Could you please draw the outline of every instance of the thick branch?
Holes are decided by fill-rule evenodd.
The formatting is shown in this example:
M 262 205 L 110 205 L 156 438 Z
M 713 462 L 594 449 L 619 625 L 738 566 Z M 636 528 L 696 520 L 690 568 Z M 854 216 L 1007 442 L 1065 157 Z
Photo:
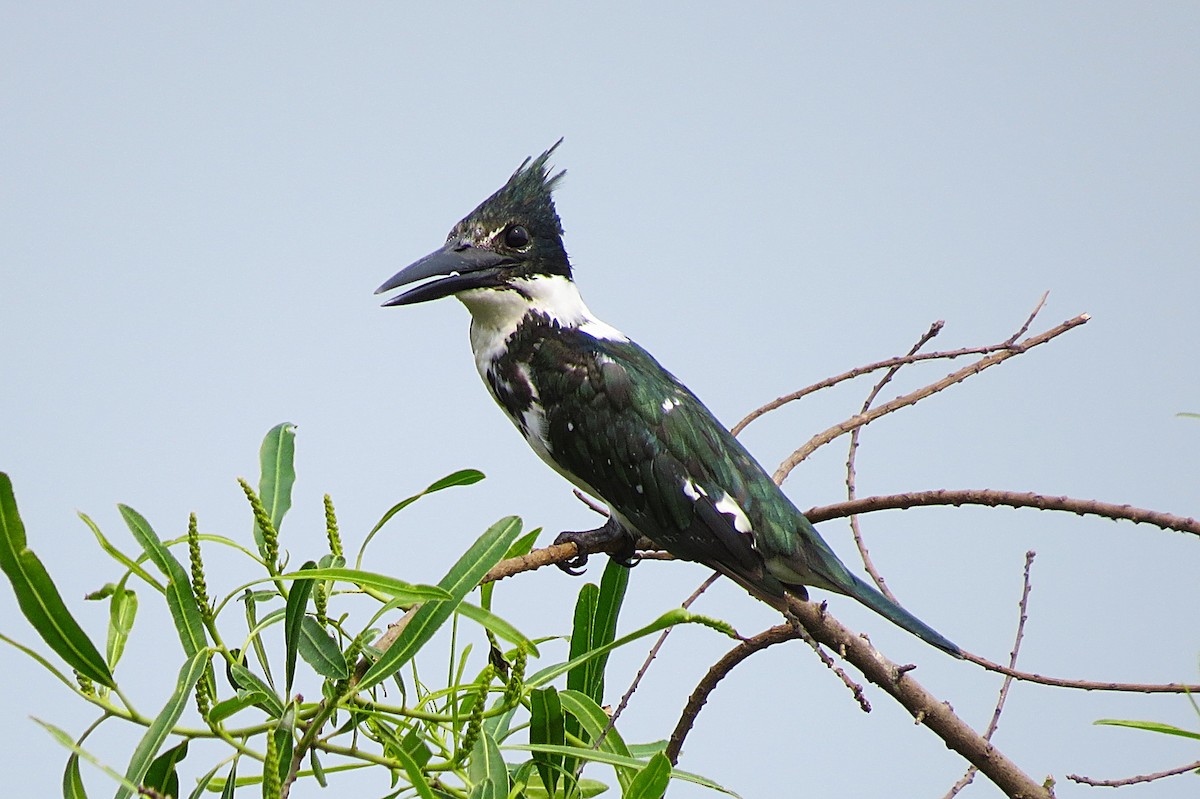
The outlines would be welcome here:
M 852 633 L 828 613 L 822 605 L 790 599 L 789 610 L 817 641 L 838 651 L 870 681 L 884 690 L 908 710 L 919 724 L 924 724 L 954 750 L 975 766 L 1008 796 L 1014 799 L 1052 799 L 1053 791 L 1033 780 L 994 746 L 980 736 L 952 711 L 947 703 L 942 702 L 917 682 L 908 671 L 885 657 L 864 638 Z

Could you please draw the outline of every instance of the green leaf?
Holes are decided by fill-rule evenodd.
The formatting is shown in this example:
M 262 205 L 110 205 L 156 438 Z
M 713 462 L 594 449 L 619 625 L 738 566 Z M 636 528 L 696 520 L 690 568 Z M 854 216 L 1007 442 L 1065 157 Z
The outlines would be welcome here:
M 255 704 L 259 704 L 274 718 L 279 718 L 284 712 L 283 702 L 270 686 L 247 668 L 238 662 L 228 664 L 231 673 L 239 689 L 246 691 L 247 695 L 255 698 Z
M 241 596 L 244 604 L 248 630 L 253 631 L 258 627 L 257 610 L 257 603 L 260 596 L 275 598 L 275 593 L 266 593 L 252 592 L 247 588 Z M 266 676 L 267 681 L 273 690 L 274 683 L 269 660 L 260 635 L 252 634 L 251 645 L 256 657 Z
M 113 688 L 115 683 L 106 662 L 83 630 L 70 613 L 41 561 L 27 545 L 25 529 L 19 514 L 11 482 L 7 474 L 0 472 L 0 567 L 9 579 L 23 614 L 46 643 L 70 666 L 81 674 L 106 687 Z
M 33 721 L 41 726 L 59 743 L 79 758 L 87 761 L 95 766 L 112 779 L 132 791 L 136 791 L 138 786 L 128 782 L 124 776 L 107 766 L 92 754 L 88 752 L 68 734 L 62 729 L 35 717 L 31 717 Z
M 362 691 L 388 678 L 402 667 L 434 635 L 437 630 L 452 614 L 465 597 L 500 558 L 520 532 L 521 522 L 517 517 L 506 517 L 490 527 L 465 553 L 437 585 L 451 594 L 451 600 L 443 602 L 432 602 L 421 605 L 397 639 L 367 671 L 358 684 L 358 690 Z
M 590 660 L 604 655 L 619 647 L 666 628 L 685 623 L 705 623 L 702 618 L 682 608 L 676 608 L 666 612 L 649 624 L 622 637 L 606 645 L 575 656 L 563 663 L 553 665 L 540 670 L 527 680 L 527 687 L 532 688 L 540 687 L 549 683 L 564 673 L 568 673 Z
M 450 599 L 450 595 L 444 590 L 435 586 L 415 585 L 386 575 L 350 568 L 312 568 L 282 575 L 283 578 L 289 578 L 298 582 L 317 580 L 332 580 L 352 583 L 361 587 L 370 587 L 386 593 L 404 604 L 414 604 L 419 602 L 445 600 Z
M 110 669 L 115 668 L 121 656 L 135 620 L 138 608 L 138 601 L 136 592 L 117 585 L 110 599 L 110 616 L 106 652 L 106 658 Z
M 413 788 L 421 799 L 437 799 L 422 770 L 410 754 L 401 748 L 391 753 L 393 757 L 401 763 Z
M 146 773 L 143 782 L 143 786 L 157 791 L 160 795 L 175 797 L 179 796 L 179 779 L 177 771 L 178 764 L 186 757 L 188 749 L 188 740 L 167 750 L 154 759 Z
M 1129 720 L 1102 719 L 1096 721 L 1095 724 L 1125 727 L 1150 731 L 1198 740 L 1200 740 L 1200 733 L 1194 732 L 1170 725 L 1158 722 Z
M 145 519 L 136 510 L 122 504 L 117 507 L 135 538 L 168 581 L 166 588 L 166 598 L 177 632 L 186 655 L 190 658 L 207 647 L 207 636 L 201 615 L 191 588 L 188 575 L 180 563 L 170 552 Z
M 258 692 L 243 691 L 237 695 L 221 701 L 214 705 L 209 714 L 209 719 L 215 724 L 219 723 L 248 707 L 255 706 L 261 702 L 265 701 L 264 697 Z
M 611 643 L 615 638 L 617 623 L 629 579 L 629 568 L 620 565 L 617 561 L 609 559 L 604 572 L 596 602 L 593 621 L 590 627 L 591 638 L 586 649 L 593 650 Z M 600 705 L 603 701 L 607 653 L 586 663 L 584 667 L 585 681 L 585 693 L 590 696 Z
M 284 713 L 280 718 L 271 734 L 274 736 L 277 747 L 278 755 L 277 765 L 280 785 L 285 784 L 287 776 L 290 771 L 293 757 L 295 740 L 296 710 L 296 704 L 294 701 L 289 703 Z M 277 799 L 275 796 L 269 799 Z
M 616 727 L 609 728 L 609 717 L 598 703 L 584 693 L 571 690 L 561 691 L 559 696 L 562 707 L 585 733 L 589 741 L 601 741 L 599 748 L 625 758 L 633 756 Z M 616 773 L 623 792 L 627 790 L 636 774 L 635 770 L 627 768 L 617 768 Z
M 79 516 L 91 530 L 103 550 L 119 563 L 126 567 L 129 571 L 138 576 L 161 593 L 165 593 L 165 588 L 147 571 L 136 561 L 119 550 L 107 540 L 95 522 L 84 513 L 78 512 Z
M 468 767 L 468 777 L 473 784 L 490 784 L 491 790 L 485 789 L 481 795 L 487 799 L 505 799 L 508 795 L 509 782 L 507 768 L 496 742 L 485 730 L 481 730 L 472 750 Z
M 313 589 L 313 582 L 309 580 L 297 580 L 293 584 L 286 601 L 284 626 L 285 644 L 285 686 L 285 694 L 291 695 L 299 646 L 302 633 L 302 624 L 306 617 L 308 601 Z M 301 571 L 315 570 L 316 566 L 315 561 L 308 561 L 301 567 Z
M 458 608 L 458 613 L 474 621 L 493 633 L 500 638 L 524 649 L 528 653 L 536 657 L 541 656 L 535 644 L 506 620 L 476 605 L 463 601 Z
M 360 566 L 367 546 L 379 530 L 397 513 L 426 495 L 454 486 L 469 485 L 484 479 L 484 473 L 471 469 L 465 469 L 453 473 L 435 482 L 422 491 L 395 504 L 387 511 L 369 532 L 360 547 L 356 561 L 356 566 Z
M 72 753 L 68 759 L 63 778 L 63 799 L 88 799 L 79 769 L 79 754 Z
M 295 424 L 282 423 L 272 428 L 265 436 L 260 449 L 260 478 L 258 495 L 275 529 L 279 531 L 283 518 L 291 507 L 293 486 L 296 476 L 294 468 L 295 434 Z M 262 549 L 262 532 L 255 525 L 255 539 Z
M 672 768 L 669 760 L 664 754 L 660 753 L 653 756 L 647 766 L 638 773 L 629 786 L 624 792 L 623 799 L 661 799 L 665 793 L 670 780 Z
M 556 689 L 552 685 L 546 688 L 534 690 L 529 693 L 530 715 L 529 740 L 531 744 L 565 745 L 565 727 L 561 703 Z M 550 795 L 554 794 L 562 772 L 564 758 L 560 755 L 535 752 L 533 758 L 543 785 Z
M 298 650 L 300 655 L 321 677 L 337 680 L 348 678 L 350 672 L 348 663 L 336 642 L 316 619 L 306 615 L 302 621 Z
M 631 757 L 626 757 L 602 750 L 569 746 L 558 746 L 546 744 L 530 745 L 513 744 L 503 747 L 504 750 L 528 751 L 532 752 L 537 751 L 566 755 L 580 759 L 615 766 L 631 768 L 640 770 L 645 767 L 646 763 Z M 692 783 L 736 797 L 738 794 L 705 777 L 689 772 L 673 769 L 670 777 Z
M 174 691 L 163 708 L 150 725 L 135 750 L 125 774 L 126 781 L 136 786 L 141 785 L 156 755 L 181 715 L 190 697 L 192 690 L 207 668 L 209 656 L 208 649 L 202 649 L 191 656 L 180 671 Z M 127 799 L 134 793 L 127 784 L 122 784 L 116 794 L 116 799 Z
M 226 779 L 225 784 L 222 790 L 222 799 L 234 799 L 234 793 L 237 781 L 237 760 L 235 759 L 231 766 L 229 775 Z

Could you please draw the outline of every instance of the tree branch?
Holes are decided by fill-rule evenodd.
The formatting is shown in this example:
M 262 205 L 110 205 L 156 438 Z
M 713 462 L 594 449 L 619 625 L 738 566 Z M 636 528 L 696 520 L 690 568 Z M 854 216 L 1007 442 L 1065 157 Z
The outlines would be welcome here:
M 882 416 L 913 404 L 1003 362 L 1032 348 L 1045 343 L 1074 328 L 1086 323 L 1091 318 L 1086 314 L 1082 314 L 1046 331 L 1014 344 L 979 360 L 927 386 L 878 406 L 867 413 L 860 413 L 838 424 L 815 436 L 784 460 L 773 476 L 777 484 L 781 484 L 795 467 L 817 449 L 835 439 Z

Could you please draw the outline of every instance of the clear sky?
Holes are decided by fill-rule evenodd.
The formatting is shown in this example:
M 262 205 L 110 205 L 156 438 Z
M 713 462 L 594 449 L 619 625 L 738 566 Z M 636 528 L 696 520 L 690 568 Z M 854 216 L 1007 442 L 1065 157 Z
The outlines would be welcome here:
M 579 283 L 594 312 L 640 341 L 730 424 L 758 404 L 822 378 L 905 350 L 937 318 L 947 321 L 939 349 L 1003 341 L 1049 289 L 1039 328 L 1090 312 L 1086 327 L 865 430 L 858 464 L 860 494 L 947 487 L 1004 488 L 1094 498 L 1197 516 L 1200 423 L 1174 414 L 1200 410 L 1200 275 L 1200 7 L 1194 3 L 778 4 L 444 4 L 5 4 L 0 7 L 0 285 L 0 468 L 11 474 L 32 543 L 96 640 L 102 640 L 106 609 L 78 598 L 119 574 L 75 515 L 81 509 L 130 549 L 115 503 L 133 505 L 165 536 L 182 534 L 191 510 L 207 531 L 248 537 L 249 523 L 235 477 L 256 477 L 259 439 L 280 420 L 299 425 L 296 502 L 283 545 L 304 558 L 322 547 L 321 494 L 333 494 L 348 540 L 358 540 L 388 506 L 456 468 L 481 468 L 487 481 L 418 503 L 372 545 L 373 568 L 433 581 L 481 530 L 506 513 L 556 532 L 592 522 L 565 483 L 538 461 L 487 396 L 470 361 L 466 311 L 453 301 L 382 310 L 371 291 L 400 267 L 438 246 L 451 226 L 504 181 L 521 160 L 565 136 L 554 162 L 570 172 L 557 197 Z M 1001 661 L 1010 650 L 1025 550 L 1038 551 L 1022 668 L 1063 677 L 1162 682 L 1197 681 L 1200 540 L 1151 527 L 1035 512 L 932 509 L 869 515 L 863 524 L 880 567 L 911 610 L 964 647 Z M 802 644 L 760 653 L 715 692 L 680 762 L 751 797 L 794 795 L 942 796 L 964 765 L 876 690 L 868 716 Z M 1200 727 L 1184 698 L 1075 693 L 1017 684 L 995 742 L 1034 777 L 1055 776 L 1061 796 L 1086 796 L 1065 774 L 1117 777 L 1180 765 L 1197 756 L 1189 742 L 1090 724 L 1100 717 L 1141 717 Z M 26 718 L 34 714 L 78 733 L 93 717 L 34 664 L 9 648 L 0 651 L 0 733 L 9 796 L 56 796 L 66 752 Z M 836 596 L 830 609 L 903 663 L 978 728 L 987 723 L 999 679 L 946 657 Z M 627 739 L 667 737 L 693 685 L 729 642 L 689 628 L 669 644 L 625 719 Z M 750 427 L 744 440 L 769 468 L 812 435 L 856 411 L 871 385 L 862 383 L 804 401 Z M 531 635 L 566 630 L 577 581 L 551 569 L 501 587 L 496 608 Z M 181 660 L 148 594 L 121 676 L 144 707 L 159 706 Z M 625 630 L 680 602 L 707 574 L 696 565 L 647 563 L 634 570 Z M 842 441 L 800 467 L 785 487 L 802 509 L 844 497 Z M 719 586 L 696 606 L 751 633 L 776 622 L 772 613 L 732 586 Z M 33 643 L 6 585 L 0 592 L 0 631 Z M 1122 796 L 1194 797 L 1197 778 L 1185 776 Z M 96 752 L 122 770 L 135 737 L 96 743 Z M 902 374 L 896 390 L 908 390 L 952 370 L 946 363 Z M 856 570 L 844 523 L 820 529 Z M 644 648 L 614 659 L 615 675 L 633 674 Z M 980 779 L 968 796 L 999 795 Z M 112 789 L 87 768 L 96 796 Z M 671 797 L 701 795 L 680 784 Z

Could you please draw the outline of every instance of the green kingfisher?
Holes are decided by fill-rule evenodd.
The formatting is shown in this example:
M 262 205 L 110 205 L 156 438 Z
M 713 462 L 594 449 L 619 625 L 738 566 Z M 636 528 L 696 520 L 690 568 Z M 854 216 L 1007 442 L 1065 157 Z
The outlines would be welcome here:
M 597 530 L 561 533 L 556 542 L 576 542 L 579 554 L 568 566 L 582 567 L 589 551 L 608 551 L 628 566 L 634 560 L 634 543 L 640 535 L 679 558 L 699 562 L 731 578 L 761 600 L 785 611 L 787 593 L 807 600 L 806 585 L 848 595 L 939 649 L 962 658 L 957 646 L 849 571 L 762 467 L 698 398 L 639 345 L 595 316 L 584 303 L 573 279 L 552 194 L 565 172 L 550 174 L 548 160 L 561 141 L 538 157 L 525 160 L 507 182 L 453 228 L 443 246 L 387 279 L 376 294 L 426 280 L 383 303 L 390 307 L 455 296 L 471 313 L 470 340 L 477 368 L 492 395 L 537 455 L 577 487 L 608 505 L 609 521 Z

